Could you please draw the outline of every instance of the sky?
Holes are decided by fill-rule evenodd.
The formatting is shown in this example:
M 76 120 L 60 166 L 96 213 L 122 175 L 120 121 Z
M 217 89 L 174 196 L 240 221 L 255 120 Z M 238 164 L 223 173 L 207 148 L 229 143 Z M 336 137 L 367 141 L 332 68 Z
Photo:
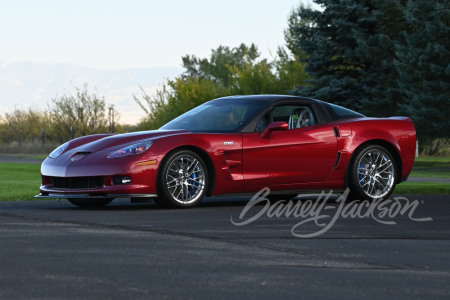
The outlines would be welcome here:
M 83 0 L 72 1 L 50 0 L 0 0 L 0 62 L 11 63 L 22 61 L 29 61 L 41 63 L 65 63 L 105 70 L 162 66 L 180 66 L 182 55 L 193 54 L 203 58 L 209 56 L 211 50 L 221 45 L 236 46 L 243 42 L 249 44 L 253 42 L 257 45 L 263 57 L 274 55 L 278 46 L 285 44 L 283 31 L 287 26 L 287 18 L 291 11 L 300 4 L 300 0 L 229 0 L 225 1 L 195 0 L 184 1 L 178 0 L 129 0 L 125 1 Z
M 223 1 L 201 0 L 121 0 L 0 0 L 0 117 L 5 113 L 29 107 L 45 108 L 51 99 L 85 83 L 94 88 L 121 112 L 121 122 L 136 124 L 145 114 L 133 99 L 134 95 L 140 95 L 140 86 L 151 95 L 169 78 L 173 78 L 182 72 L 182 56 L 189 54 L 199 57 L 209 57 L 212 50 L 220 45 L 236 47 L 243 43 L 249 45 L 253 43 L 258 47 L 262 58 L 273 59 L 279 46 L 285 45 L 284 31 L 287 27 L 288 16 L 301 3 L 308 4 L 313 0 L 231 0 Z M 139 73 L 138 68 L 142 74 L 151 74 L 142 79 L 130 74 Z

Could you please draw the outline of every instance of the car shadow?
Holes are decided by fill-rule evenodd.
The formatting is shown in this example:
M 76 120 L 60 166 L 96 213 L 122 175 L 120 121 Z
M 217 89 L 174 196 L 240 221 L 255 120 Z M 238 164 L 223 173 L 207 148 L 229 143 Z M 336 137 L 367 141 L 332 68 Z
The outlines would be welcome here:
M 154 201 L 150 200 L 143 202 L 139 202 L 135 203 L 131 202 L 129 198 L 119 198 L 114 200 L 109 204 L 103 207 L 78 207 L 69 203 L 67 200 L 60 200 L 62 204 L 58 207 L 53 207 L 53 209 L 66 210 L 102 211 L 104 210 L 113 211 L 149 210 L 170 211 L 178 211 L 184 209 L 165 208 L 157 205 Z M 234 197 L 207 197 L 196 207 L 190 209 L 208 208 L 231 207 L 245 207 L 252 198 L 249 196 L 236 196 Z M 313 196 L 311 195 L 302 195 L 290 200 L 294 204 L 299 201 L 314 200 L 318 200 L 318 195 Z M 326 203 L 336 203 L 338 195 L 329 197 Z M 273 205 L 279 201 L 286 203 L 288 200 L 279 199 L 270 202 Z M 262 201 L 254 205 L 258 206 L 265 205 L 267 201 Z

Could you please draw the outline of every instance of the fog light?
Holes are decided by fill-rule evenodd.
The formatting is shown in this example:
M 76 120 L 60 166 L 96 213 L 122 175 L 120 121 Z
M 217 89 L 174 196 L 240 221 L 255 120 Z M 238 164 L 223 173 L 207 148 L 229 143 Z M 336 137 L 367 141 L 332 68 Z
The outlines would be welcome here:
M 116 176 L 118 177 L 113 177 L 113 184 L 116 185 L 131 184 L 131 177 L 129 176 Z

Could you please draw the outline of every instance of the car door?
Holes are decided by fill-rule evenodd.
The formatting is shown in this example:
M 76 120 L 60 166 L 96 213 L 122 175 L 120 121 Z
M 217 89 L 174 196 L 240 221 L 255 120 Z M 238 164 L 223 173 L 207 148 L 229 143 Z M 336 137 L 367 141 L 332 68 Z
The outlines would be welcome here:
M 268 187 L 273 188 L 283 186 L 287 189 L 303 183 L 321 182 L 326 181 L 337 159 L 337 141 L 334 132 L 333 127 L 325 124 L 316 124 L 313 119 L 309 126 L 281 131 L 274 131 L 266 138 L 261 137 L 261 133 L 257 132 L 243 133 L 243 172 L 246 191 L 253 191 L 257 188 Z M 282 116 L 273 115 L 272 121 L 289 121 L 286 115 Z M 283 110 L 296 109 L 294 108 L 283 109 Z

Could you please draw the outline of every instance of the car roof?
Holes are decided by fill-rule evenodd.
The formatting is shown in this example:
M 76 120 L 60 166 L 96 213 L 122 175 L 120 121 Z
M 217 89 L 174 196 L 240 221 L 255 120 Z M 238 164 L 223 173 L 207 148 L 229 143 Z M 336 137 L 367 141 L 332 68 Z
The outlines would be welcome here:
M 219 98 L 212 101 L 218 100 L 223 101 L 231 100 L 250 101 L 264 101 L 268 103 L 271 103 L 276 102 L 279 100 L 303 100 L 317 102 L 318 100 L 313 99 L 304 97 L 285 95 L 274 95 L 272 94 L 268 95 L 264 94 L 266 95 L 244 95 L 230 96 Z

